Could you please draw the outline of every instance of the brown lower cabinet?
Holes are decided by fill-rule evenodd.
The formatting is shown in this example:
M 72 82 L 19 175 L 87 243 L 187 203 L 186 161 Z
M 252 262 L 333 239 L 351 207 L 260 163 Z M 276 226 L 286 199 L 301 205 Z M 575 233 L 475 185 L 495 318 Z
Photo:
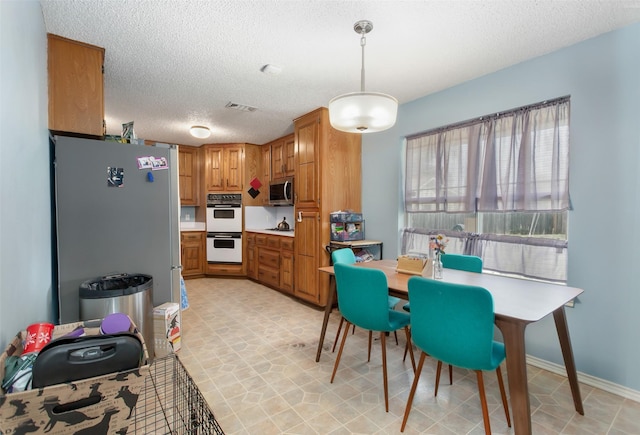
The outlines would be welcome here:
M 204 269 L 206 254 L 205 255 L 206 245 L 206 233 L 198 231 L 189 231 L 185 232 L 181 232 L 181 251 L 182 273 L 184 279 L 204 276 L 205 271 Z
M 247 236 L 247 276 L 265 285 L 289 294 L 293 293 L 293 258 L 294 238 L 290 237 L 248 232 Z

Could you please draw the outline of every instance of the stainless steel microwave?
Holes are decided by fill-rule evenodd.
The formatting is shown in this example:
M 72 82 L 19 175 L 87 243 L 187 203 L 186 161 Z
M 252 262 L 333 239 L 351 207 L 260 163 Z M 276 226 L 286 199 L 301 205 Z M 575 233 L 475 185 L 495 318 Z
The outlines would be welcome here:
M 293 195 L 294 190 L 293 187 L 293 178 L 285 178 L 287 179 L 274 180 L 269 183 L 269 205 L 276 206 L 294 206 Z

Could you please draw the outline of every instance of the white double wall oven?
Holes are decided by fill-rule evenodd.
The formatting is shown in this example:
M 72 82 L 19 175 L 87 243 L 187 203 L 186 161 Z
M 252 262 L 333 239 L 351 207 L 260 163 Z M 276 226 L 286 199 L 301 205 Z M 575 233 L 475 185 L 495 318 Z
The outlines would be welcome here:
M 225 263 L 238 264 L 242 263 L 242 195 L 229 193 L 219 194 L 210 192 L 207 196 L 206 227 L 207 235 L 206 252 L 207 262 L 212 263 Z

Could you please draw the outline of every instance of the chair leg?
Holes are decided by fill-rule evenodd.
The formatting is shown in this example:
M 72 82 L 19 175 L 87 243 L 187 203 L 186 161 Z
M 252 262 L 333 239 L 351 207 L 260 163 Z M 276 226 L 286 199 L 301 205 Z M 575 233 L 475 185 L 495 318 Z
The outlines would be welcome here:
M 352 332 L 352 336 L 355 332 L 355 324 L 353 324 Z
M 509 408 L 507 399 L 504 386 L 503 379 L 500 366 L 498 366 L 496 370 L 497 375 L 503 404 L 503 407 L 505 411 L 505 415 L 507 423 L 508 423 L 508 427 L 511 427 L 511 422 L 509 412 Z
M 411 361 L 413 370 L 415 374 L 416 368 L 414 356 L 413 349 L 411 345 L 411 335 L 410 328 L 407 326 L 404 327 L 407 341 L 407 346 L 405 349 L 405 358 L 406 356 L 406 349 L 408 348 L 410 352 Z M 404 357 L 403 360 L 404 362 Z
M 398 345 L 398 340 L 397 331 L 394 331 L 394 333 L 396 345 Z
M 434 396 L 438 396 L 437 395 L 439 384 L 440 375 L 441 373 L 442 363 L 439 359 L 437 363 L 437 368 L 435 384 L 435 392 Z
M 371 351 L 372 345 L 372 331 L 370 330 L 368 334 L 368 358 L 367 362 L 370 362 Z
M 476 370 L 478 386 L 479 393 L 481 402 L 483 417 L 485 432 L 486 435 L 491 435 L 491 430 L 488 411 L 488 408 L 486 400 L 482 370 Z
M 450 385 L 452 385 L 452 366 L 450 363 L 449 368 L 449 375 Z
M 408 340 L 405 346 L 405 348 L 403 358 L 403 363 L 406 359 L 407 354 L 409 347 L 410 345 L 411 347 L 411 342 Z M 410 330 L 410 327 L 409 328 Z M 415 370 L 414 371 L 415 373 Z
M 387 372 L 386 349 L 386 336 L 385 332 L 380 332 L 381 342 L 382 355 L 383 375 L 384 392 L 385 398 L 385 409 L 387 413 L 389 411 L 388 396 L 388 385 Z
M 350 322 L 346 321 L 347 324 L 343 334 L 343 336 L 337 357 L 335 362 L 333 371 L 330 383 L 333 383 L 334 378 L 338 368 L 345 342 L 347 337 L 350 324 Z
M 335 350 L 339 337 L 344 321 L 344 317 L 341 317 L 339 325 L 334 342 L 332 350 L 332 353 L 336 351 Z
M 413 400 L 417 387 L 420 375 L 422 370 L 426 355 L 424 352 L 421 352 L 420 360 L 419 361 L 418 366 L 415 373 L 414 378 L 408 399 L 406 406 L 403 420 L 401 428 L 401 432 L 403 432 L 405 428 L 412 405 Z

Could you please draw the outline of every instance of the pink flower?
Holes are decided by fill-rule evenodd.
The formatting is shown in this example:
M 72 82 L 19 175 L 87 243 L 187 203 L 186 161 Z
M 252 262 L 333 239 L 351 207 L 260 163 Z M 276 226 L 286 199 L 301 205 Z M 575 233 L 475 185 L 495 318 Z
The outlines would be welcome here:
M 445 239 L 445 237 L 441 234 L 436 235 L 438 236 L 432 236 L 430 239 L 429 248 L 434 250 L 436 254 L 443 254 L 445 251 L 446 246 L 449 241 L 449 239 Z

